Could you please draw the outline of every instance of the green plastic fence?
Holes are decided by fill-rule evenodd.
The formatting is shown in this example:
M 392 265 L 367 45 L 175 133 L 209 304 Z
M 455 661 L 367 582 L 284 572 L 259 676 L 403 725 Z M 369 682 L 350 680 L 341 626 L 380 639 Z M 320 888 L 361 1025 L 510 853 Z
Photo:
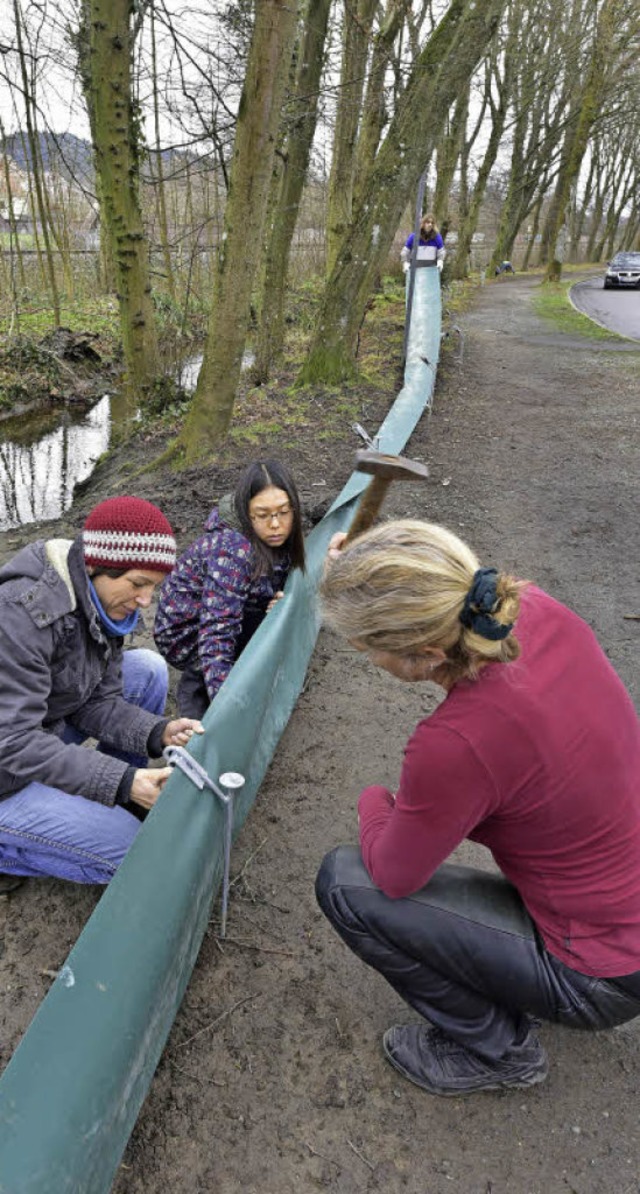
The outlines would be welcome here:
M 217 799 L 176 771 L 88 922 L 0 1080 L 0 1191 L 4 1194 L 100 1194 L 109 1190 L 188 982 L 210 915 L 222 874 L 223 813 Z M 307 539 L 309 572 L 291 576 L 283 598 L 250 642 L 205 717 L 206 734 L 194 744 L 193 754 L 215 780 L 226 770 L 241 771 L 247 781 L 234 806 L 234 833 L 246 818 L 302 686 L 319 627 L 314 593 L 332 533 L 347 529 L 367 478 L 354 473 L 325 518 Z M 379 432 L 381 450 L 400 453 L 432 396 L 440 341 L 440 297 L 437 270 L 420 268 L 417 272 L 404 386 Z

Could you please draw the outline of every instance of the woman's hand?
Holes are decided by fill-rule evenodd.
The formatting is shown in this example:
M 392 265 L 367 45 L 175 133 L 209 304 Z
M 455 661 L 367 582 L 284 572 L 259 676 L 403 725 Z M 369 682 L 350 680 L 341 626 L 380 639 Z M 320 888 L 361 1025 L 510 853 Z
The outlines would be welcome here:
M 280 590 L 275 593 L 273 597 L 269 602 L 267 606 L 267 612 L 274 608 L 278 601 L 284 597 L 284 592 Z
M 172 772 L 172 767 L 148 768 L 136 770 L 129 798 L 133 802 L 147 810 L 151 809 L 157 800 L 164 785 Z
M 338 558 L 347 538 L 347 533 L 343 532 L 336 532 L 331 538 L 328 548 L 327 554 L 329 559 L 334 559 Z
M 194 733 L 200 734 L 204 733 L 204 728 L 199 720 L 188 718 L 180 718 L 169 722 L 165 728 L 162 738 L 162 742 L 164 746 L 182 746 L 187 744 L 191 739 Z

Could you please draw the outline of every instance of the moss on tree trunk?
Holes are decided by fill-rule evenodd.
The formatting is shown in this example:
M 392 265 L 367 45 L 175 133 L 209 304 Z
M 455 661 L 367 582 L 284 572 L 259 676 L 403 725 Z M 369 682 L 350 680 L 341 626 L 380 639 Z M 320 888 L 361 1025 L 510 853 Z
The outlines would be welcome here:
M 223 239 L 219 247 L 213 306 L 203 361 L 194 397 L 180 439 L 187 464 L 209 456 L 224 441 L 230 424 L 246 342 L 252 289 L 259 264 L 277 131 L 295 31 L 296 7 L 277 0 L 259 0 L 238 116 L 229 191 L 225 211 Z
M 117 291 L 124 356 L 131 383 L 136 388 L 147 386 L 154 378 L 157 367 L 157 346 L 148 262 L 148 245 L 143 227 L 138 185 L 138 131 L 131 90 L 132 35 L 131 30 L 131 0 L 85 0 L 84 20 L 88 38 L 83 76 L 89 100 L 96 169 L 99 179 L 98 192 L 101 204 L 101 226 L 107 235 Z
M 350 230 L 341 247 L 326 286 L 310 351 L 299 378 L 300 385 L 323 380 L 335 384 L 353 375 L 358 336 L 374 280 L 379 273 L 410 196 L 436 144 L 452 103 L 478 62 L 495 31 L 504 5 L 504 0 L 489 0 L 480 6 L 472 0 L 453 0 L 416 62 L 408 84 L 361 192 L 362 197 Z

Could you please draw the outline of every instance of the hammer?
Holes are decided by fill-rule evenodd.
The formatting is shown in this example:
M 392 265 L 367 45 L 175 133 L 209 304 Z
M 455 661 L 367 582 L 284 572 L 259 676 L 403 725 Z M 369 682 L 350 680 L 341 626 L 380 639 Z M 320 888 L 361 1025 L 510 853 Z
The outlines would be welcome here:
M 427 465 L 398 456 L 385 454 L 375 450 L 361 450 L 356 453 L 355 470 L 371 475 L 372 479 L 362 497 L 357 511 L 344 542 L 349 543 L 372 526 L 379 512 L 391 482 L 395 480 L 425 480 L 429 475 Z

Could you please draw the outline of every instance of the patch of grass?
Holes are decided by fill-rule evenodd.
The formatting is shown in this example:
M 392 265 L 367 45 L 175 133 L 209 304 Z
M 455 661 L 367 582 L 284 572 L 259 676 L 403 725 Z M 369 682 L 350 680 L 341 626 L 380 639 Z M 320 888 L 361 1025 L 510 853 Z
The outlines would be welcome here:
M 229 443 L 257 445 L 276 437 L 280 434 L 281 424 L 280 420 L 257 420 L 249 424 L 232 426 L 228 435 Z
M 559 330 L 570 335 L 576 335 L 595 340 L 610 340 L 625 339 L 614 332 L 601 327 L 575 309 L 571 304 L 568 293 L 572 283 L 562 282 L 558 283 L 544 283 L 532 294 L 532 303 L 535 313 L 552 323 Z
M 102 296 L 98 298 L 84 298 L 73 301 L 61 298 L 61 325 L 75 331 L 88 331 L 97 333 L 111 344 L 113 352 L 119 340 L 119 316 L 116 299 L 108 296 Z M 25 304 L 19 315 L 20 333 L 39 339 L 51 330 L 53 325 L 51 306 L 41 304 L 34 300 Z M 8 334 L 11 328 L 11 314 L 4 302 L 0 307 L 0 336 Z
M 469 274 L 468 278 L 461 280 L 452 279 L 444 284 L 442 297 L 443 325 L 448 317 L 455 317 L 465 311 L 469 306 L 479 286 L 483 284 L 481 274 L 477 271 Z

